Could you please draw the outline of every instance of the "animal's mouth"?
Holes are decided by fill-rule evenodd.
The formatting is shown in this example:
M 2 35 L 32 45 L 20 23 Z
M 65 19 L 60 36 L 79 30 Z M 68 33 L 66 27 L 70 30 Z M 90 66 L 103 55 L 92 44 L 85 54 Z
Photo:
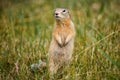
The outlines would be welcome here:
M 55 19 L 60 19 L 60 17 L 58 16 L 54 16 L 57 18 Z

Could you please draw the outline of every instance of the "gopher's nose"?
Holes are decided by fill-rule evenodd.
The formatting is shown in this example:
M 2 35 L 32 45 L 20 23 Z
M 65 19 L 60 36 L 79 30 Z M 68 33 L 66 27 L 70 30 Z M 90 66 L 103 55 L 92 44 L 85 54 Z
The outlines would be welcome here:
M 55 17 L 58 18 L 59 18 L 59 13 L 55 13 Z
M 58 14 L 59 13 L 55 13 L 56 17 Z

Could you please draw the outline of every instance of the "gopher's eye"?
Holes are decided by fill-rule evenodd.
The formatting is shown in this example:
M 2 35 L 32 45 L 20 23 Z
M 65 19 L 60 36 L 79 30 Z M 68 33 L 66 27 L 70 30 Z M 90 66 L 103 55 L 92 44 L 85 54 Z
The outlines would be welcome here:
M 66 10 L 63 10 L 63 12 L 66 12 Z

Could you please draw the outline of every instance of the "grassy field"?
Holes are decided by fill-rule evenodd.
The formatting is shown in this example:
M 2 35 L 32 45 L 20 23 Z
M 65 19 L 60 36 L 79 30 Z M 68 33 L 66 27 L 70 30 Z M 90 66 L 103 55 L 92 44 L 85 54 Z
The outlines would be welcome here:
M 118 0 L 55 0 L 1 0 L 0 7 L 0 80 L 49 80 L 49 74 L 48 69 L 41 70 L 39 69 L 32 71 L 30 67 L 31 64 L 36 63 L 40 60 L 47 62 L 47 55 L 51 39 L 52 32 L 55 21 L 55 19 L 53 15 L 54 9 L 58 7 L 63 7 L 68 8 L 70 12 L 76 29 L 75 46 L 73 54 L 73 60 L 70 66 L 70 68 L 63 70 L 61 80 L 120 80 L 120 1 Z M 54 80 L 58 80 L 59 78 L 59 74 L 55 74 Z

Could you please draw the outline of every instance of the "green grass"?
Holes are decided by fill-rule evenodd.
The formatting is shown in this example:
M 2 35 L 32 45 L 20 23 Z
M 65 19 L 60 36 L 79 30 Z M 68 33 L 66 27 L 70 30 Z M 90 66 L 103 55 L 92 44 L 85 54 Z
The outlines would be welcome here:
M 41 59 L 42 60 L 46 62 L 47 62 L 47 55 L 51 39 L 52 32 L 55 21 L 53 14 L 55 8 L 58 7 L 63 7 L 68 8 L 72 16 L 73 21 L 75 25 L 76 30 L 75 45 L 73 56 L 73 60 L 70 66 L 70 68 L 63 70 L 62 75 L 62 80 L 119 80 L 120 78 L 120 1 L 116 0 L 60 0 L 52 1 L 44 0 L 39 0 L 39 2 L 31 0 L 27 1 L 21 0 L 23 1 L 17 0 L 3 0 L 0 4 L 1 4 L 0 13 L 0 80 L 49 80 L 49 74 L 48 69 L 31 71 L 30 66 L 31 64 L 36 63 Z M 58 80 L 60 74 L 56 74 L 54 80 Z M 18 66 L 15 66 L 16 63 Z M 18 71 L 16 71 L 18 67 Z

